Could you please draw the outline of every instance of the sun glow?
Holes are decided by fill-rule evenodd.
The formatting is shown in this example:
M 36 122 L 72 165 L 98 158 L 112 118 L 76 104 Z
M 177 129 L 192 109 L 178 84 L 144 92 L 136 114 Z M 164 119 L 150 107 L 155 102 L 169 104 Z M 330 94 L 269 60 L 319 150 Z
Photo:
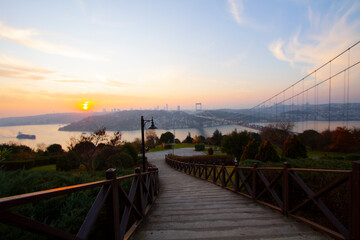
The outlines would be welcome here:
M 86 111 L 89 109 L 89 102 L 85 102 L 82 104 L 82 108 L 85 112 Z

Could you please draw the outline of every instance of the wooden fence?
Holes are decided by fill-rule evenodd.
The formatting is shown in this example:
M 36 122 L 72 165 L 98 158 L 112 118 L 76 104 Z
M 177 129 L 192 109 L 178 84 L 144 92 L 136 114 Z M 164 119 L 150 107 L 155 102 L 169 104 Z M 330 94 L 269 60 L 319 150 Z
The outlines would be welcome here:
M 187 163 L 176 160 L 176 156 L 170 155 L 166 155 L 165 160 L 172 168 L 198 178 L 203 179 L 249 198 L 257 202 L 277 210 L 286 215 L 308 224 L 317 230 L 322 231 L 337 239 L 347 239 L 360 240 L 360 161 L 353 162 L 353 170 L 332 170 L 310 169 L 301 169 L 293 168 L 286 162 L 282 168 L 274 168 L 258 167 L 255 163 L 253 167 L 246 167 L 217 165 L 194 163 Z M 315 186 L 319 177 L 332 179 L 324 186 Z M 337 191 L 334 198 L 328 195 L 333 190 Z M 324 217 L 317 217 L 316 211 L 321 212 Z M 312 186 L 304 180 L 311 178 Z M 329 205 L 333 207 L 331 212 Z
M 46 236 L 50 239 L 87 239 L 104 204 L 106 205 L 107 218 L 109 227 L 108 238 L 113 239 L 128 239 L 147 213 L 155 200 L 159 190 L 158 172 L 158 168 L 149 168 L 147 172 L 141 173 L 139 168 L 135 170 L 135 174 L 120 177 L 116 177 L 116 169 L 110 169 L 106 171 L 106 180 L 65 187 L 30 193 L 15 196 L 0 198 L 0 222 L 9 225 L 17 226 L 17 227 Z M 34 220 L 30 218 L 13 212 L 12 208 L 41 200 L 83 191 L 95 188 L 100 186 L 100 190 L 87 215 L 76 235 L 64 231 Z M 125 180 L 133 179 L 129 193 L 128 193 L 121 187 L 120 183 Z M 124 204 L 121 208 L 119 203 Z

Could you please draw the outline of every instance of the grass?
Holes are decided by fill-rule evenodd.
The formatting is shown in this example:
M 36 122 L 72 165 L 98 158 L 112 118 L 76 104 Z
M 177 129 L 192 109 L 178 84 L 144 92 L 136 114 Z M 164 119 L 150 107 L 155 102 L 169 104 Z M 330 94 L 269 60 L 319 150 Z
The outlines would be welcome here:
M 56 171 L 56 164 L 51 164 L 53 165 L 48 165 L 36 167 L 30 169 L 29 171 L 44 171 L 42 170 L 47 171 Z
M 186 148 L 194 147 L 196 145 L 192 143 L 181 143 L 179 144 L 175 144 L 175 149 Z M 149 152 L 156 152 L 161 151 L 168 150 L 170 149 L 165 149 L 161 146 L 163 145 L 157 145 L 156 147 L 149 150 Z

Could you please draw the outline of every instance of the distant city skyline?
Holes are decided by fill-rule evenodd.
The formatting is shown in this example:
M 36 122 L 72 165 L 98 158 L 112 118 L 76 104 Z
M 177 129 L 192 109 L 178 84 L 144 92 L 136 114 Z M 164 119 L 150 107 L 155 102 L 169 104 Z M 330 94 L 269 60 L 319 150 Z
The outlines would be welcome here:
M 347 1 L 325 0 L 314 1 L 302 0 L 249 1 L 245 0 L 210 1 L 206 0 L 163 1 L 92 1 L 86 0 L 50 1 L 0 0 L 0 117 L 24 116 L 48 113 L 86 111 L 102 111 L 106 109 L 156 109 L 187 110 L 194 109 L 194 103 L 201 102 L 204 109 L 237 108 L 249 108 L 287 87 L 353 44 L 360 40 L 360 2 L 353 0 Z M 360 102 L 360 66 L 350 72 L 351 81 L 350 102 Z M 339 89 L 333 92 L 333 102 L 342 102 L 341 76 L 332 84 Z M 349 57 L 351 63 L 360 58 L 360 46 Z M 330 71 L 336 72 L 336 66 L 347 63 L 346 55 L 340 64 L 335 63 Z M 318 81 L 326 77 L 327 72 L 318 75 Z

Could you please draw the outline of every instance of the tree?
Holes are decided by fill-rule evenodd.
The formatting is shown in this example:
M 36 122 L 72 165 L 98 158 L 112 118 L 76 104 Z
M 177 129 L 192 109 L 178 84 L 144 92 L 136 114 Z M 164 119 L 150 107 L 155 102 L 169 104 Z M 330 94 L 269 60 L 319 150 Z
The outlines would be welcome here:
M 314 130 L 307 130 L 302 133 L 298 135 L 299 140 L 304 144 L 309 147 L 310 147 L 311 150 L 320 150 L 321 148 L 322 135 L 318 132 Z
M 213 134 L 210 140 L 212 145 L 217 145 L 218 147 L 221 143 L 223 136 L 221 132 L 217 129 L 213 132 Z
M 266 140 L 260 144 L 258 153 L 257 154 L 255 157 L 256 160 L 259 160 L 265 162 L 269 161 L 274 162 L 276 162 L 280 160 L 280 159 L 276 151 L 270 142 L 271 141 Z
M 223 137 L 222 142 L 222 151 L 228 154 L 230 154 L 236 157 L 239 161 L 243 152 L 243 147 L 247 144 L 250 139 L 250 137 L 247 131 L 243 131 L 239 133 L 235 130 L 230 134 L 226 136 Z
M 155 131 L 151 130 L 147 130 L 149 131 L 146 131 L 146 145 L 150 147 L 151 148 L 153 148 L 158 144 L 159 140 L 158 136 L 157 136 Z
M 193 140 L 193 144 L 194 142 L 195 144 L 199 143 L 199 137 L 196 135 L 195 135 Z
M 46 148 L 46 152 L 50 154 L 56 155 L 59 154 L 61 154 L 65 151 L 61 148 L 63 147 L 59 144 L 54 144 L 50 145 Z
M 170 132 L 168 131 L 166 132 L 162 134 L 161 133 L 160 140 L 159 139 L 160 143 L 173 143 L 174 139 L 174 135 Z
M 306 158 L 307 156 L 307 154 L 306 147 L 301 143 L 296 135 L 292 135 L 292 136 L 287 138 L 285 142 L 284 141 L 283 151 L 282 155 L 285 157 L 292 158 Z
M 194 139 L 191 137 L 191 133 L 189 131 L 187 136 L 183 141 L 183 143 L 192 143 Z
M 283 121 L 273 124 L 269 124 L 260 130 L 260 134 L 262 141 L 268 140 L 269 141 L 276 145 L 281 147 L 285 141 L 288 136 L 290 136 L 291 132 L 294 127 L 293 123 L 289 121 Z
M 240 162 L 244 161 L 248 159 L 255 159 L 256 154 L 258 153 L 259 145 L 256 140 L 256 139 L 252 138 L 254 139 L 249 140 L 248 144 L 244 147 L 242 156 L 241 157 Z
M 337 127 L 336 130 L 332 131 L 331 134 L 331 140 L 330 151 L 341 152 L 352 152 L 357 144 L 354 136 L 350 130 L 345 127 Z

